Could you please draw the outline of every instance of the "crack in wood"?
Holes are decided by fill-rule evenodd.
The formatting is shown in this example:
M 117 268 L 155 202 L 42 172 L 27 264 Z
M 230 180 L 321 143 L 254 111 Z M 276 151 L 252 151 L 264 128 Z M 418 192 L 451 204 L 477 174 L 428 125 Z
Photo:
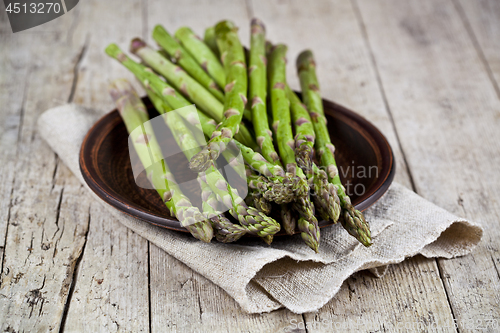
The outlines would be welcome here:
M 63 311 L 59 328 L 60 333 L 64 332 L 64 328 L 69 310 L 70 305 L 74 291 L 77 282 L 77 278 L 79 270 L 80 264 L 84 255 L 87 243 L 89 230 L 90 230 L 91 216 L 91 210 L 89 205 L 87 228 L 84 237 L 84 243 L 82 249 L 80 253 L 74 262 L 72 274 L 72 278 L 70 284 L 70 288 L 67 295 L 66 301 L 64 305 Z M 72 268 L 69 266 L 68 271 Z
M 25 80 L 24 81 L 24 87 L 22 100 L 21 104 L 19 120 L 17 138 L 15 149 L 15 165 L 18 159 L 19 143 L 21 140 L 21 135 L 23 126 L 25 107 L 26 102 L 28 93 L 30 78 L 32 70 L 32 66 L 30 66 L 27 71 Z M 3 240 L 2 252 L 2 256 L 0 266 L 0 287 L 2 287 L 2 280 L 1 275 L 4 274 L 5 249 L 7 242 L 7 238 L 11 216 L 11 212 L 13 205 L 13 196 L 17 173 L 14 172 L 13 178 L 11 183 L 11 187 L 10 198 L 7 215 L 5 230 L 5 237 Z
M 73 70 L 73 81 L 72 81 L 70 93 L 68 99 L 68 103 L 74 102 L 73 101 L 77 84 L 78 83 L 79 71 L 81 63 L 82 62 L 87 50 L 90 43 L 91 34 L 87 34 L 83 46 L 82 46 L 78 55 Z
M 47 300 L 43 296 L 43 292 L 40 291 L 44 288 L 45 285 L 46 277 L 44 274 L 43 282 L 42 283 L 42 287 L 31 290 L 25 295 L 26 301 L 27 302 L 29 307 L 30 307 L 30 312 L 29 317 L 30 319 L 32 315 L 35 307 L 40 304 L 40 308 L 39 311 L 38 316 L 41 316 L 42 311 L 44 305 Z
M 447 300 L 449 305 L 453 320 L 453 322 L 457 322 L 457 318 L 454 312 L 454 311 L 449 294 L 446 283 L 444 283 L 445 279 L 438 259 L 436 257 L 435 261 L 438 269 L 438 273 L 444 289 Z M 456 332 L 460 333 L 460 331 L 457 324 L 456 328 Z

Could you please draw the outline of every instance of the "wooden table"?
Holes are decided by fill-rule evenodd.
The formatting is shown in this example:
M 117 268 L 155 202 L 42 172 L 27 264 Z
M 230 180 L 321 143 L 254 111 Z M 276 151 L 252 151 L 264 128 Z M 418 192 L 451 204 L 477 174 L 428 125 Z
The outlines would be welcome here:
M 0 295 L 0 320 L 2 332 L 64 331 L 109 332 L 115 331 L 286 332 L 331 332 L 325 321 L 336 323 L 339 332 L 393 331 L 395 327 L 412 327 L 421 332 L 436 326 L 442 332 L 498 332 L 500 323 L 500 143 L 500 2 L 496 0 L 392 0 L 236 1 L 84 0 L 71 12 L 47 24 L 12 35 L 3 6 L 0 15 L 0 131 L 0 254 L 2 269 Z M 300 49 L 311 48 L 315 53 L 324 97 L 356 110 L 383 130 L 395 151 L 398 169 L 396 179 L 430 201 L 460 216 L 482 223 L 485 228 L 484 239 L 472 254 L 451 260 L 416 257 L 392 267 L 380 280 L 361 272 L 348 279 L 337 296 L 317 313 L 297 315 L 284 309 L 261 315 L 243 314 L 238 305 L 222 290 L 108 216 L 99 203 L 95 202 L 36 132 L 36 119 L 44 110 L 70 101 L 106 111 L 114 107 L 106 89 L 110 79 L 132 76 L 103 53 L 104 47 L 112 41 L 127 49 L 130 38 L 140 36 L 151 42 L 150 31 L 159 22 L 172 32 L 186 24 L 202 35 L 204 28 L 226 17 L 238 23 L 242 40 L 249 45 L 249 19 L 255 15 L 266 22 L 269 40 L 289 44 L 288 78 L 292 87 L 299 88 L 293 63 Z M 343 324 L 361 319 L 368 325 L 341 329 Z M 458 328 L 444 327 L 456 320 Z

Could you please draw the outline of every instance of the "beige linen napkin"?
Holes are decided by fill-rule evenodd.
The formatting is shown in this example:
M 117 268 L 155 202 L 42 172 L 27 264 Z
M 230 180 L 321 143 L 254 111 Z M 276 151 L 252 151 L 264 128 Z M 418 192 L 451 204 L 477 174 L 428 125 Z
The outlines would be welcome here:
M 292 237 L 276 237 L 271 247 L 258 240 L 246 240 L 237 244 L 222 244 L 214 240 L 210 245 L 199 241 L 187 234 L 163 229 L 126 215 L 104 203 L 110 214 L 126 226 L 161 248 L 222 288 L 240 304 L 244 311 L 251 313 L 262 313 L 285 307 L 297 314 L 318 310 L 336 294 L 345 279 L 358 270 L 369 269 L 376 275 L 383 275 L 385 265 L 401 262 L 406 258 L 419 254 L 429 257 L 439 257 L 450 258 L 467 254 L 477 245 L 482 236 L 482 227 L 458 217 L 436 206 L 400 185 L 395 183 L 377 203 L 366 211 L 365 215 L 371 226 L 374 244 L 366 249 L 338 225 L 322 229 L 320 250 L 317 255 L 305 245 L 298 234 Z M 102 114 L 73 104 L 68 104 L 48 110 L 38 120 L 39 130 L 42 136 L 81 182 L 86 186 L 79 169 L 79 154 L 81 143 L 88 130 Z M 96 199 L 101 201 L 93 192 L 89 191 Z

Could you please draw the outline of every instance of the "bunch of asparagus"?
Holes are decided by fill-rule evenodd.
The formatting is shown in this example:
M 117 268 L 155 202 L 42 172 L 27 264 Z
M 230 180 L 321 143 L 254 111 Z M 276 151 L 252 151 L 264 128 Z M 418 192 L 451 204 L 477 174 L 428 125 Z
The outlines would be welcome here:
M 348 232 L 366 246 L 371 245 L 370 229 L 362 214 L 354 208 L 341 183 L 327 126 L 312 51 L 306 50 L 300 54 L 296 63 L 302 91 L 302 101 L 288 86 L 286 78 L 286 45 L 266 42 L 264 23 L 254 18 L 251 22 L 251 37 L 249 51 L 243 47 L 237 34 L 238 28 L 230 21 L 222 21 L 207 29 L 203 40 L 186 27 L 179 28 L 173 37 L 160 25 L 155 27 L 152 36 L 161 49 L 155 50 L 138 38 L 131 40 L 130 51 L 141 59 L 140 63 L 131 59 L 113 43 L 106 48 L 106 53 L 117 60 L 134 74 L 144 87 L 150 99 L 176 138 L 178 144 L 188 160 L 191 170 L 197 172 L 203 201 L 201 210 L 192 205 L 179 189 L 164 160 L 156 169 L 150 179 L 170 210 L 196 238 L 208 242 L 214 234 L 219 241 L 231 243 L 247 233 L 257 235 L 269 244 L 281 227 L 291 236 L 298 229 L 306 244 L 318 253 L 320 238 L 318 218 L 340 223 Z M 137 94 L 128 83 L 117 81 L 111 86 L 110 90 L 130 134 L 137 125 L 146 130 L 146 139 L 138 140 L 134 146 L 138 152 L 146 148 L 160 154 L 152 129 L 146 129 L 147 113 Z M 243 199 L 218 171 L 216 161 L 231 145 L 240 150 L 246 165 L 247 196 Z M 189 129 L 189 125 L 200 125 L 209 142 L 199 149 L 201 143 Z M 193 104 L 197 105 L 197 117 L 170 112 Z M 281 224 L 269 216 L 273 204 L 279 205 L 281 213 Z M 238 222 L 233 224 L 219 209 L 218 203 L 223 203 Z

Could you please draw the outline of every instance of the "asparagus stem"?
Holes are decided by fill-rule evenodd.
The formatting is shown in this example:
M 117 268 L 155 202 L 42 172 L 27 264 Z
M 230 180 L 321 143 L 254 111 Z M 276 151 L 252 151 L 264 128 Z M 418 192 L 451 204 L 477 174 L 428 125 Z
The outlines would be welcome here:
M 267 79 L 266 75 L 267 63 L 265 41 L 265 28 L 263 24 L 260 20 L 254 18 L 251 22 L 251 38 L 249 76 L 249 93 L 250 97 L 252 121 L 254 126 L 257 142 L 261 150 L 262 155 L 268 160 L 276 164 L 281 165 L 278 155 L 274 147 L 272 137 L 272 133 L 270 129 L 267 114 L 266 100 L 267 96 Z
M 286 57 L 287 47 L 281 44 L 275 46 L 270 56 L 268 69 L 273 119 L 273 127 L 278 143 L 278 149 L 282 160 L 289 172 L 295 173 L 304 184 L 305 189 L 301 194 L 303 195 L 297 195 L 293 206 L 300 214 L 303 219 L 300 219 L 298 224 L 301 234 L 307 245 L 317 252 L 319 243 L 320 233 L 318 222 L 314 214 L 314 207 L 308 196 L 309 189 L 307 179 L 301 168 L 298 169 L 295 158 L 295 142 L 293 138 L 292 132 L 290 110 L 290 103 L 285 92 L 286 84 Z
M 136 38 L 131 41 L 130 47 L 130 51 L 135 54 L 147 65 L 166 78 L 170 84 L 184 95 L 184 97 L 196 104 L 202 110 L 214 118 L 221 119 L 223 115 L 223 104 L 205 88 L 188 74 L 180 67 L 174 64 L 147 45 L 141 38 Z
M 320 91 L 319 84 L 316 75 L 316 66 L 312 52 L 309 49 L 301 53 L 297 60 L 297 68 L 301 86 L 304 102 L 309 110 L 316 134 L 315 146 L 321 162 L 321 165 L 326 168 L 329 180 L 332 183 L 337 187 L 338 195 L 342 209 L 340 216 L 340 221 L 343 227 L 353 236 L 366 246 L 371 246 L 371 235 L 369 225 L 364 218 L 363 214 L 354 208 L 341 183 L 334 155 L 335 148 L 331 142 L 326 123 Z
M 218 99 L 222 102 L 224 99 L 224 95 L 219 88 L 216 83 L 201 67 L 191 56 L 161 25 L 156 25 L 152 33 L 153 38 L 171 57 L 175 59 L 178 64 L 195 79 L 214 95 Z
M 287 86 L 286 89 L 291 106 L 290 108 L 295 131 L 295 151 L 297 164 L 305 173 L 313 193 L 312 197 L 316 208 L 319 214 L 323 219 L 335 222 L 339 219 L 341 209 L 336 186 L 328 182 L 327 174 L 324 171 L 319 169 L 312 159 L 315 137 L 314 128 L 309 113 L 296 94 Z
M 225 85 L 225 78 L 226 80 L 224 69 L 216 54 L 209 48 L 201 38 L 194 34 L 194 33 L 189 27 L 181 27 L 176 31 L 175 36 L 197 62 L 215 81 L 222 89 Z
M 217 159 L 221 152 L 225 150 L 227 146 L 235 134 L 239 132 L 240 125 L 247 100 L 247 77 L 244 51 L 237 34 L 237 29 L 229 21 L 221 21 L 215 27 L 218 46 L 221 51 L 224 66 L 226 73 L 226 80 L 224 110 L 224 118 L 218 126 L 218 128 L 213 134 L 206 147 L 190 161 L 190 169 L 197 171 L 202 171 L 206 170 L 212 161 Z
M 215 34 L 215 28 L 216 27 L 212 26 L 206 29 L 204 35 L 204 40 L 207 45 L 218 58 L 220 58 L 220 53 L 217 44 Z
M 183 195 L 175 182 L 175 180 L 163 158 L 160 147 L 156 139 L 153 131 L 149 123 L 147 123 L 148 118 L 146 108 L 129 82 L 123 79 L 120 79 L 113 82 L 109 87 L 109 91 L 116 104 L 122 118 L 131 137 L 134 147 L 137 152 L 140 159 L 144 166 L 148 171 L 148 177 L 172 214 L 178 218 L 182 225 L 190 231 L 193 236 L 205 242 L 209 242 L 213 236 L 213 230 L 210 223 L 206 220 L 196 207 L 192 206 L 188 198 Z M 141 127 L 141 131 L 135 130 Z
M 107 54 L 118 61 L 133 73 L 142 84 L 146 86 L 150 86 L 155 92 L 159 96 L 173 109 L 176 109 L 191 105 L 178 91 L 162 80 L 147 67 L 132 60 L 115 44 L 110 44 L 105 50 Z M 240 131 L 235 137 L 249 147 L 257 147 L 249 130 L 243 123 L 240 127 Z M 220 115 L 216 120 L 221 120 L 224 115 Z

